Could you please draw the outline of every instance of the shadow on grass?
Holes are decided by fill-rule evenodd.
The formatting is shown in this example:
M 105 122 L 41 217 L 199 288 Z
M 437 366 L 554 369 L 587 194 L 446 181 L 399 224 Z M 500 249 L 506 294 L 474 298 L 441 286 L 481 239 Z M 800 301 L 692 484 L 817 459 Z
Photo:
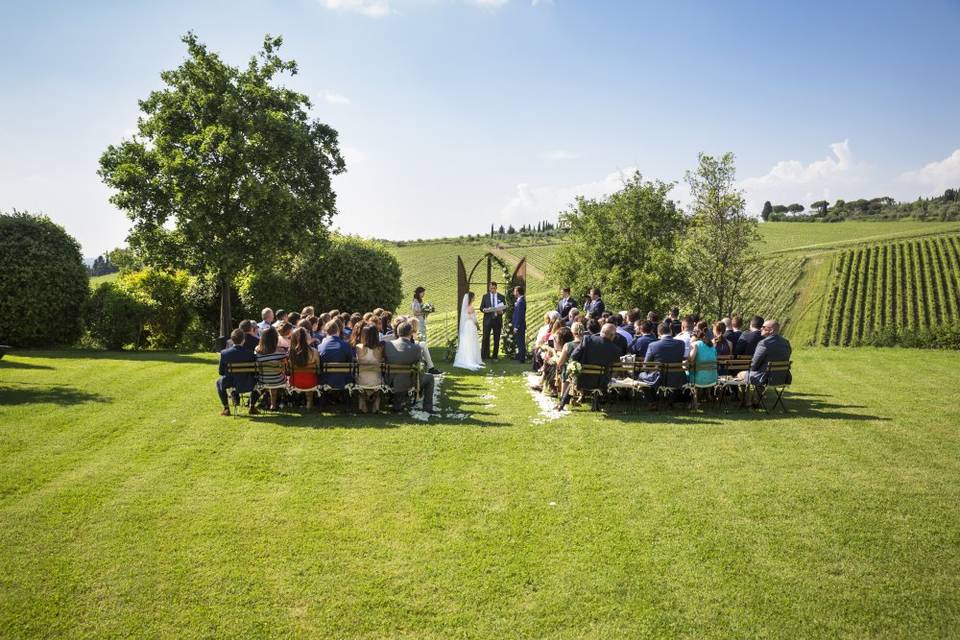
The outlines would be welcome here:
M 163 362 L 177 364 L 198 364 L 217 365 L 216 354 L 210 354 L 207 358 L 197 354 L 191 354 L 166 351 L 103 351 L 83 349 L 68 349 L 55 351 L 39 350 L 18 350 L 16 355 L 30 358 L 45 359 L 110 360 L 136 362 Z M 0 366 L 6 362 L 6 357 L 0 362 Z
M 785 413 L 779 408 L 769 413 L 763 410 L 741 407 L 737 401 L 730 401 L 722 411 L 711 403 L 695 411 L 688 409 L 686 402 L 676 402 L 672 408 L 665 405 L 659 410 L 651 411 L 644 402 L 636 403 L 623 400 L 608 404 L 602 414 L 604 418 L 623 422 L 718 425 L 729 422 L 755 422 L 769 420 L 802 419 L 868 421 L 889 421 L 891 418 L 854 411 L 867 408 L 862 405 L 838 404 L 821 399 L 831 397 L 824 394 L 788 394 L 784 396 Z M 772 408 L 775 397 L 769 393 L 765 402 Z M 584 405 L 577 413 L 592 415 L 588 407 Z
M 100 403 L 111 402 L 109 398 L 99 394 L 82 391 L 73 387 L 58 385 L 18 383 L 13 383 L 13 386 L 0 385 L 0 406 L 6 406 L 32 404 L 53 404 L 61 406 L 73 405 L 94 402 Z
M 0 371 L 7 369 L 26 369 L 49 370 L 53 370 L 55 367 L 39 364 L 34 364 L 8 359 L 10 358 L 0 359 Z

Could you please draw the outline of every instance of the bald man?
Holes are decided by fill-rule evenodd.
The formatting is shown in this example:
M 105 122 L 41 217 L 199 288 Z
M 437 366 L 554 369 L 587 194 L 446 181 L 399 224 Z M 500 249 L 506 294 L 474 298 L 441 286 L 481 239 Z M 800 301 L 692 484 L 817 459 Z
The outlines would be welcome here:
M 767 380 L 766 367 L 769 362 L 784 361 L 789 361 L 793 350 L 789 342 L 779 334 L 780 326 L 777 320 L 771 319 L 764 322 L 760 329 L 761 339 L 757 344 L 751 363 L 749 374 L 751 384 L 762 386 L 772 384 L 791 383 L 791 377 L 788 371 L 785 380 Z M 749 372 L 740 372 L 740 378 L 744 377 Z

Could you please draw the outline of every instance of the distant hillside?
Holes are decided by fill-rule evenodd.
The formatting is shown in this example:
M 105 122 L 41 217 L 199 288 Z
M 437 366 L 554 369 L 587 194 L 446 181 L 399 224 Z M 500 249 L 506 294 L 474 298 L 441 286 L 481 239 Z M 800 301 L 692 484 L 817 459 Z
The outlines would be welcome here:
M 758 313 L 784 321 L 786 334 L 799 343 L 838 344 L 857 344 L 856 340 L 823 340 L 823 306 L 838 304 L 830 296 L 836 284 L 838 256 L 864 247 L 929 239 L 933 243 L 960 233 L 960 222 L 908 221 L 850 221 L 827 224 L 819 222 L 773 222 L 760 224 L 762 263 L 743 278 L 749 302 L 744 305 L 743 314 Z M 437 313 L 430 317 L 430 344 L 441 345 L 456 334 L 456 257 L 461 255 L 468 269 L 488 251 L 494 252 L 512 267 L 525 255 L 528 262 L 528 323 L 532 328 L 540 324 L 543 313 L 555 304 L 557 284 L 546 280 L 551 260 L 564 241 L 562 232 L 547 236 L 525 236 L 518 234 L 513 238 L 473 237 L 470 241 L 442 239 L 388 244 L 389 249 L 398 259 L 403 270 L 404 302 L 400 310 L 406 310 L 414 287 L 423 285 L 427 290 L 427 299 L 437 307 Z M 935 272 L 941 282 L 960 279 L 957 261 L 942 260 L 918 263 L 918 269 Z M 907 296 L 906 281 L 891 281 L 890 285 L 899 295 Z M 855 308 L 867 304 L 865 295 L 864 302 L 854 303 L 858 298 L 843 298 L 843 304 Z M 943 300 L 936 308 L 949 308 L 949 288 L 944 287 Z M 481 264 L 475 276 L 477 283 L 485 278 L 485 266 Z M 910 323 L 905 316 L 891 316 L 888 321 Z M 484 287 L 479 283 L 473 289 L 479 293 Z M 856 279 L 844 286 L 856 288 Z M 932 318 L 949 317 L 935 312 Z M 501 273 L 494 272 L 495 279 L 502 280 Z

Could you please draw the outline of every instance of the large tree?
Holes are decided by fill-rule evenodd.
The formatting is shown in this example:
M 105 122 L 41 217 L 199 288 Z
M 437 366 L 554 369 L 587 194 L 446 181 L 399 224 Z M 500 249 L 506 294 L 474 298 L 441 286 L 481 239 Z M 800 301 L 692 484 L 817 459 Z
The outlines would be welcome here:
M 734 157 L 730 152 L 717 158 L 701 153 L 697 169 L 686 173 L 685 179 L 689 185 L 692 202 L 688 230 L 685 235 L 683 254 L 688 268 L 691 303 L 696 311 L 711 314 L 717 318 L 729 315 L 740 302 L 739 293 L 745 269 L 757 255 L 753 243 L 758 237 L 756 219 L 746 215 L 743 193 L 736 188 Z
M 637 171 L 624 184 L 621 190 L 609 196 L 597 199 L 578 197 L 574 207 L 561 215 L 561 226 L 568 226 L 570 242 L 564 244 L 551 266 L 551 277 L 557 284 L 570 286 L 576 295 L 586 294 L 588 287 L 599 287 L 609 305 L 625 308 L 661 309 L 675 302 L 683 287 L 683 272 L 676 268 L 675 254 L 679 246 L 683 224 L 683 216 L 668 195 L 674 184 L 657 181 L 644 181 Z
M 165 86 L 139 102 L 141 112 L 136 135 L 108 147 L 101 157 L 99 175 L 116 192 L 111 199 L 134 223 L 129 239 L 131 247 L 151 263 L 163 266 L 186 266 L 196 273 L 210 273 L 218 280 L 221 293 L 220 335 L 228 335 L 232 325 L 230 292 L 234 277 L 249 265 L 268 263 L 291 248 L 321 239 L 336 210 L 331 177 L 346 170 L 334 128 L 308 117 L 309 97 L 276 84 L 277 76 L 297 73 L 296 62 L 279 57 L 282 38 L 266 36 L 262 48 L 243 69 L 230 66 L 198 40 L 192 32 L 182 38 L 188 49 L 188 57 L 178 68 L 160 73 Z

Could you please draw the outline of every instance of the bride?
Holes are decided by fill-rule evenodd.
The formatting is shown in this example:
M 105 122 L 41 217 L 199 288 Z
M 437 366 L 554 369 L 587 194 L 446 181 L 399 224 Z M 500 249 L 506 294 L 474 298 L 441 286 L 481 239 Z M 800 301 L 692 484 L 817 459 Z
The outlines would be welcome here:
M 469 291 L 463 298 L 461 308 L 458 338 L 458 346 L 453 366 L 457 368 L 467 369 L 477 371 L 485 366 L 480 355 L 480 348 L 477 331 L 478 327 L 476 314 L 473 307 L 474 293 Z

